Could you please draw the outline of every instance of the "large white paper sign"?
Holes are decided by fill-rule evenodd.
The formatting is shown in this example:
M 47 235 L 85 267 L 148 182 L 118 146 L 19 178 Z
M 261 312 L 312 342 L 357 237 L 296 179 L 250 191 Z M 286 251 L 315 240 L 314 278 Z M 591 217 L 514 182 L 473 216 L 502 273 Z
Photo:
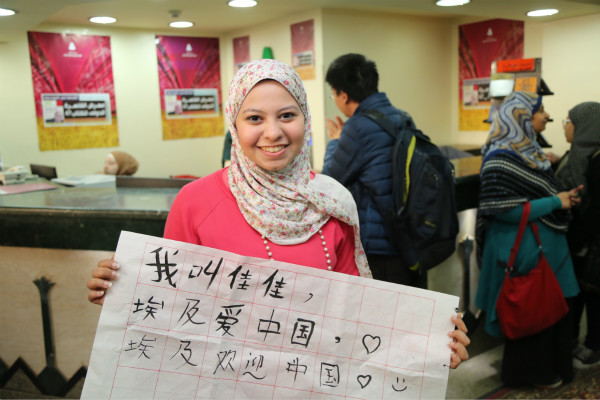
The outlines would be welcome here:
M 107 294 L 98 326 L 82 398 L 145 399 L 325 399 L 333 398 L 378 399 L 445 398 L 450 357 L 448 332 L 454 328 L 450 320 L 460 300 L 455 296 L 312 268 L 243 256 L 195 245 L 122 231 L 115 257 L 121 266 L 119 276 Z

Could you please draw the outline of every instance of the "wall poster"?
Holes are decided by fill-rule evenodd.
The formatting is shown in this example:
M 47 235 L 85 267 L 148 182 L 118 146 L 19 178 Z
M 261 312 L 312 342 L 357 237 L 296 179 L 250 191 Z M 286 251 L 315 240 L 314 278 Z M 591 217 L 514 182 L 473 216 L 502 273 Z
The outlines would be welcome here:
M 161 116 L 164 140 L 217 136 L 223 135 L 223 128 L 224 124 L 222 114 L 219 39 L 214 38 L 163 36 L 156 35 L 161 108 Z
M 39 145 L 40 151 L 107 147 L 117 147 L 119 143 L 111 56 L 110 37 L 40 32 L 28 32 L 29 49 L 35 102 Z
M 249 36 L 233 38 L 234 62 L 234 73 L 240 69 L 246 64 L 250 61 L 250 49 Z
M 459 130 L 464 131 L 489 131 L 489 124 L 485 122 L 490 114 L 491 100 L 489 93 L 491 66 L 494 61 L 501 60 L 522 58 L 523 52 L 524 25 L 522 21 L 498 19 L 493 19 L 459 26 Z
M 292 66 L 303 80 L 315 79 L 315 62 L 314 39 L 314 21 L 312 20 L 302 22 L 291 25 L 292 55 Z

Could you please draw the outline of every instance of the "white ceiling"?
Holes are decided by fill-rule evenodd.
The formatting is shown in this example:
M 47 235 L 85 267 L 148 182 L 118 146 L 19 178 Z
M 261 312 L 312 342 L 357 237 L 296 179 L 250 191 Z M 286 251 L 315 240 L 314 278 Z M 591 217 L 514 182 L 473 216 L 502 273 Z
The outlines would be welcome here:
M 527 11 L 540 8 L 555 8 L 559 10 L 558 15 L 534 19 L 537 21 L 551 21 L 585 15 L 600 13 L 600 0 L 474 0 L 469 4 L 458 7 L 439 7 L 434 5 L 434 0 L 259 0 L 258 6 L 250 9 L 237 9 L 227 6 L 226 0 L 0 0 L 0 7 L 10 8 L 18 11 L 17 15 L 10 17 L 0 17 L 0 43 L 12 40 L 16 35 L 28 30 L 34 30 L 40 23 L 51 23 L 81 26 L 97 26 L 87 21 L 90 16 L 106 15 L 114 17 L 118 20 L 112 27 L 156 30 L 162 32 L 171 31 L 175 34 L 219 34 L 273 20 L 279 17 L 320 8 L 411 14 L 451 19 L 468 17 L 486 19 L 498 18 L 535 21 L 525 15 Z M 180 10 L 179 20 L 187 20 L 196 23 L 193 28 L 181 30 L 168 27 L 168 23 L 174 20 L 169 10 Z

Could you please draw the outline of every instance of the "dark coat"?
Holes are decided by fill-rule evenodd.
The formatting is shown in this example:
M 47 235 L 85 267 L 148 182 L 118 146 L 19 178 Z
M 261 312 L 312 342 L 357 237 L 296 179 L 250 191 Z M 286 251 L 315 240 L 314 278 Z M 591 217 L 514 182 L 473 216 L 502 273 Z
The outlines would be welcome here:
M 363 100 L 355 111 L 354 115 L 345 122 L 340 139 L 331 140 L 327 146 L 322 174 L 331 176 L 349 189 L 357 205 L 360 225 L 361 240 L 366 253 L 380 255 L 398 255 L 399 252 L 391 242 L 376 204 L 390 204 L 392 200 L 392 152 L 394 139 L 377 124 L 366 116 L 360 114 L 361 110 L 374 109 L 383 113 L 396 125 L 401 123 L 403 118 L 401 111 L 392 106 L 385 93 L 380 92 L 372 95 Z

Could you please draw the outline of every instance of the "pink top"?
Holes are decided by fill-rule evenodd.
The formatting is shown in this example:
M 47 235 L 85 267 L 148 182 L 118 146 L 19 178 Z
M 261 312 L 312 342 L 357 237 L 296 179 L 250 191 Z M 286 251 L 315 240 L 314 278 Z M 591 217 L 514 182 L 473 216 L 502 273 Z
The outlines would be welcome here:
M 164 238 L 201 245 L 242 255 L 260 258 L 269 258 L 260 234 L 246 222 L 227 183 L 227 168 L 187 184 L 181 189 L 170 210 L 165 227 Z M 354 275 L 359 275 L 354 256 L 354 235 L 352 227 L 334 218 L 330 218 L 322 228 L 333 271 Z M 323 269 L 328 269 L 324 249 L 320 235 L 316 234 L 302 244 L 285 246 L 267 242 L 274 260 Z

